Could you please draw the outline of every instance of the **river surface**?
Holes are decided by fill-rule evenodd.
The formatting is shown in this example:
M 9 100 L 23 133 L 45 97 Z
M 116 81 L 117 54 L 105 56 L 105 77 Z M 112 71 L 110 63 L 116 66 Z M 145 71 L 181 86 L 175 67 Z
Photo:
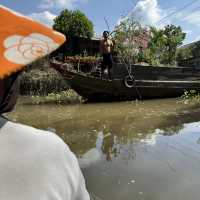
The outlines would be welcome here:
M 9 117 L 16 121 L 24 123 L 38 128 L 52 131 L 58 134 L 70 147 L 77 156 L 87 183 L 87 188 L 94 198 L 98 200 L 157 200 L 200 200 L 200 106 L 181 103 L 176 99 L 166 100 L 154 100 L 139 102 L 135 101 L 131 102 L 65 105 L 24 105 L 18 104 L 15 110 Z

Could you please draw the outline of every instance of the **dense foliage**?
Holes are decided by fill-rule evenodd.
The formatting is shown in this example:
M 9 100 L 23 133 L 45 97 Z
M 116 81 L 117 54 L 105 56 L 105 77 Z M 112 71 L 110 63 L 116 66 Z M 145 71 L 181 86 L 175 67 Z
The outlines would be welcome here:
M 140 46 L 142 46 L 142 42 L 140 39 L 141 35 L 145 30 L 146 29 L 142 27 L 140 23 L 137 22 L 130 18 L 128 18 L 120 23 L 115 29 L 114 34 L 115 48 L 115 52 L 119 58 L 120 57 L 124 62 L 133 63 L 139 62 L 138 61 L 138 59 Z
M 71 10 L 65 9 L 60 14 L 60 15 L 55 18 L 54 21 L 53 29 L 54 29 L 64 34 L 68 37 L 81 37 L 90 38 L 92 37 L 94 32 L 93 29 L 93 24 L 86 16 L 86 15 L 79 10 L 69 11 Z
M 192 48 L 188 47 L 189 48 L 181 48 L 177 50 L 176 55 L 176 60 L 179 64 L 180 63 L 185 60 L 193 57 Z
M 150 29 L 152 37 L 149 46 L 150 53 L 151 58 L 151 62 L 153 60 L 159 63 L 164 64 L 174 64 L 176 59 L 176 53 L 178 46 L 180 46 L 185 38 L 186 34 L 184 33 L 183 32 L 180 26 L 168 25 L 161 29 L 156 29 L 155 27 L 151 27 L 151 29 Z
M 138 62 L 146 62 L 152 65 L 167 64 L 171 64 L 169 65 L 175 64 L 176 58 L 176 53 L 178 46 L 180 46 L 185 38 L 186 34 L 182 30 L 180 26 L 168 25 L 161 29 L 153 27 L 143 27 L 139 22 L 135 22 L 133 18 L 128 18 L 122 21 L 119 26 L 116 27 L 115 32 L 114 38 L 116 45 L 116 49 L 117 55 L 122 56 L 126 60 L 128 60 L 133 63 Z M 148 43 L 147 45 L 144 43 Z

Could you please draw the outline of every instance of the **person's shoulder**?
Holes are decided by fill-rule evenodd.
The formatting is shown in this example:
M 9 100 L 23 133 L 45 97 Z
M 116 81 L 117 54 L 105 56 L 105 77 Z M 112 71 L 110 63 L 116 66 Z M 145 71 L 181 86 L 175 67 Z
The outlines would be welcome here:
M 45 156 L 48 154 L 48 159 L 54 162 L 67 163 L 69 165 L 70 162 L 73 167 L 77 165 L 78 165 L 77 160 L 75 155 L 70 149 L 68 146 L 59 136 L 52 132 L 44 130 L 42 130 L 29 126 L 18 123 L 12 122 L 8 122 L 6 133 L 7 135 L 11 135 L 8 137 L 13 139 L 11 140 L 16 142 L 14 143 L 20 143 L 21 147 L 25 149 L 39 150 L 42 158 L 42 155 Z
M 4 126 L 2 130 L 2 132 L 6 133 L 6 135 L 11 136 L 12 136 L 13 139 L 22 139 L 29 143 L 29 142 L 33 144 L 35 143 L 40 144 L 40 145 L 45 147 L 46 146 L 52 145 L 55 146 L 62 146 L 66 147 L 67 146 L 61 138 L 59 137 L 54 133 L 46 130 L 42 130 L 26 125 L 20 123 L 12 122 L 8 121 Z
M 44 178 L 46 173 L 57 185 L 64 193 L 71 194 L 71 196 L 79 196 L 79 189 L 81 192 L 81 197 L 83 194 L 87 197 L 88 194 L 85 188 L 84 180 L 81 173 L 79 166 L 78 161 L 75 155 L 64 141 L 54 133 L 49 131 L 42 130 L 18 123 L 7 121 L 4 125 L 0 130 L 1 143 L 14 149 L 13 156 L 20 155 L 20 157 L 24 156 L 23 157 L 26 162 L 26 166 L 30 162 L 29 157 L 32 160 L 37 160 L 37 164 L 41 166 L 41 171 L 44 170 Z M 79 199 L 88 199 L 90 198 L 81 198 Z

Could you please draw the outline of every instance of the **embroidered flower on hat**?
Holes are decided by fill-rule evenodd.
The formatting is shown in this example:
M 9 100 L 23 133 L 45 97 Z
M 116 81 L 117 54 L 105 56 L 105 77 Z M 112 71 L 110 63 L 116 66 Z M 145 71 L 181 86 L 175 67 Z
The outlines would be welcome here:
M 4 53 L 5 58 L 12 63 L 25 65 L 43 56 L 48 54 L 54 50 L 58 48 L 59 44 L 55 42 L 49 37 L 42 34 L 37 33 L 33 33 L 29 35 L 24 37 L 25 36 L 15 35 L 9 36 L 4 42 L 4 48 L 5 46 L 6 50 Z

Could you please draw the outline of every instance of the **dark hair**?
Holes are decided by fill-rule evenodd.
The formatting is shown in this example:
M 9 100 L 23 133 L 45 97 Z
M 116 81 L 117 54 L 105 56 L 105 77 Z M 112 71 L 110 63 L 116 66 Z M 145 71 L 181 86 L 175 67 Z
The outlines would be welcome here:
M 103 35 L 108 34 L 109 36 L 109 31 L 105 31 L 104 30 Z
M 18 88 L 19 90 L 18 77 L 19 73 L 16 73 L 0 81 L 3 81 L 3 96 L 0 97 L 0 114 L 2 114 L 11 111 L 15 105 L 17 100 L 18 94 Z

